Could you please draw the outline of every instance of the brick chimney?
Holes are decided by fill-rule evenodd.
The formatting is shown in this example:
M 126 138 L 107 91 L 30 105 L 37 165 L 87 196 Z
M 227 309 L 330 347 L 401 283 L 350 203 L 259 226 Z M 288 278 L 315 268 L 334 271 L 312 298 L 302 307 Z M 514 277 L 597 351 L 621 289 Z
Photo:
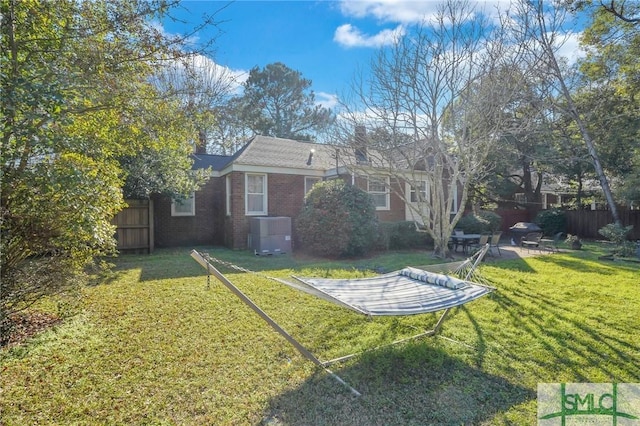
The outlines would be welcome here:
M 207 154 L 206 149 L 206 135 L 204 131 L 199 129 L 198 134 L 198 140 L 195 146 L 195 154 Z
M 354 143 L 354 151 L 357 163 L 369 163 L 367 152 L 367 138 L 366 127 L 358 124 L 355 128 Z

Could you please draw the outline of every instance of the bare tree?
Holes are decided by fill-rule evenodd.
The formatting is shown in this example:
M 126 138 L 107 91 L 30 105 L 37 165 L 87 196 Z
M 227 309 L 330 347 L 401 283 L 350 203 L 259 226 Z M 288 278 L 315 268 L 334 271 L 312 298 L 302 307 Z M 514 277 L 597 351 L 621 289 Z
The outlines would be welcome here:
M 405 202 L 417 225 L 434 239 L 434 256 L 449 257 L 448 242 L 454 227 L 463 214 L 470 182 L 485 171 L 485 160 L 489 149 L 499 138 L 504 120 L 503 110 L 508 104 L 515 81 L 504 81 L 498 77 L 514 59 L 515 51 L 507 52 L 501 42 L 500 26 L 490 22 L 484 14 L 467 2 L 449 1 L 440 7 L 435 17 L 421 25 L 401 39 L 391 48 L 381 51 L 372 62 L 369 76 L 357 78 L 353 85 L 353 98 L 344 105 L 346 111 L 341 122 L 339 139 L 356 155 L 343 154 L 343 160 L 351 157 L 353 173 L 382 182 Z M 349 137 L 356 125 L 384 129 L 385 138 Z
M 244 100 L 240 95 L 229 99 L 224 103 L 214 109 L 215 119 L 212 126 L 208 129 L 207 136 L 209 137 L 208 141 L 208 152 L 225 155 L 231 155 L 238 151 L 248 140 L 256 134 L 245 121 L 242 116 Z
M 520 0 L 516 5 L 512 19 L 511 31 L 515 38 L 514 41 L 526 50 L 527 66 L 531 69 L 543 69 L 549 81 L 554 83 L 558 96 L 563 102 L 555 102 L 554 107 L 560 110 L 575 121 L 585 144 L 614 220 L 617 224 L 621 224 L 619 215 L 607 177 L 601 164 L 597 150 L 582 113 L 578 109 L 567 81 L 568 73 L 557 57 L 558 48 L 562 47 L 563 37 L 566 32 L 563 27 L 567 22 L 565 9 L 560 7 L 554 7 L 554 3 L 541 0 L 533 1 Z
M 209 142 L 210 134 L 216 131 L 216 114 L 229 99 L 235 89 L 240 85 L 235 76 L 229 69 L 217 64 L 208 57 L 198 54 L 193 54 L 167 64 L 156 74 L 156 85 L 167 95 L 179 97 L 182 101 L 182 106 L 187 114 L 191 117 L 198 130 L 198 141 L 194 141 L 200 150 L 205 151 Z M 219 151 L 215 146 L 209 150 Z

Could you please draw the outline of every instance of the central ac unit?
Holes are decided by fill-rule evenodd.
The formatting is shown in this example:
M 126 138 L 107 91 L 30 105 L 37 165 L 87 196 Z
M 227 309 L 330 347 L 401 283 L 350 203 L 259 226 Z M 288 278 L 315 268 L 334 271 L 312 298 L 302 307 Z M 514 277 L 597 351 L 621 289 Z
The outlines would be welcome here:
M 256 255 L 266 255 L 290 253 L 292 248 L 291 243 L 291 217 L 257 217 L 250 220 L 249 248 L 253 250 Z

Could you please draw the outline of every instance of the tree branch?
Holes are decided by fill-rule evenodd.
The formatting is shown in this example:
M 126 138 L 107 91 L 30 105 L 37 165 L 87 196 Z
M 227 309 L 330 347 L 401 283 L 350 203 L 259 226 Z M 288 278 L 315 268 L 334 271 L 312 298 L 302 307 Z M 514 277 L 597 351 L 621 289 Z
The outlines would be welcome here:
M 611 0 L 607 5 L 601 0 L 600 4 L 603 9 L 612 14 L 616 17 L 628 23 L 636 24 L 640 23 L 640 17 L 636 18 L 631 17 L 625 15 L 625 2 L 624 0 L 616 6 L 616 0 Z

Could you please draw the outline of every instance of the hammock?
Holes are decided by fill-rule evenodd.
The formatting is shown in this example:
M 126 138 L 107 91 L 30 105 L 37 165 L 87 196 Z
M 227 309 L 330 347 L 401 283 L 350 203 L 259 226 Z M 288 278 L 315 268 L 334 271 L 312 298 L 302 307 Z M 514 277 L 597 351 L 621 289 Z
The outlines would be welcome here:
M 394 315 L 410 315 L 434 312 L 458 306 L 474 300 L 491 292 L 492 288 L 444 275 L 413 268 L 407 268 L 391 273 L 370 278 L 348 279 L 327 279 L 294 277 L 297 281 L 318 291 L 318 296 L 360 313 L 371 316 Z M 456 283 L 456 287 L 448 287 L 446 283 Z
M 440 328 L 449 310 L 490 293 L 494 288 L 473 282 L 467 281 L 475 272 L 477 266 L 489 249 L 488 244 L 476 254 L 460 264 L 456 264 L 458 273 L 463 273 L 464 280 L 415 268 L 409 268 L 371 278 L 347 279 L 294 278 L 298 284 L 271 277 L 265 277 L 286 284 L 366 315 L 410 315 L 444 310 L 434 328 L 409 338 L 392 342 L 395 344 L 422 336 L 435 335 Z M 253 272 L 226 262 L 221 262 L 193 249 L 190 255 L 206 269 L 208 273 L 213 275 L 297 349 L 302 355 L 324 369 L 338 381 L 347 387 L 356 395 L 361 394 L 327 368 L 331 364 L 351 358 L 358 354 L 351 354 L 325 362 L 321 361 L 281 327 L 212 265 L 210 261 L 215 261 L 245 272 Z M 447 269 L 440 266 L 435 269 Z
M 421 269 L 408 267 L 391 273 L 368 278 L 344 279 L 328 279 L 292 276 L 295 282 L 272 277 L 268 278 L 362 314 L 370 316 L 400 316 L 436 312 L 462 305 L 492 292 L 494 288 L 483 283 L 483 279 L 477 272 L 477 267 L 491 247 L 487 244 L 472 256 L 460 262 L 430 265 Z M 443 284 L 457 282 L 456 289 Z

